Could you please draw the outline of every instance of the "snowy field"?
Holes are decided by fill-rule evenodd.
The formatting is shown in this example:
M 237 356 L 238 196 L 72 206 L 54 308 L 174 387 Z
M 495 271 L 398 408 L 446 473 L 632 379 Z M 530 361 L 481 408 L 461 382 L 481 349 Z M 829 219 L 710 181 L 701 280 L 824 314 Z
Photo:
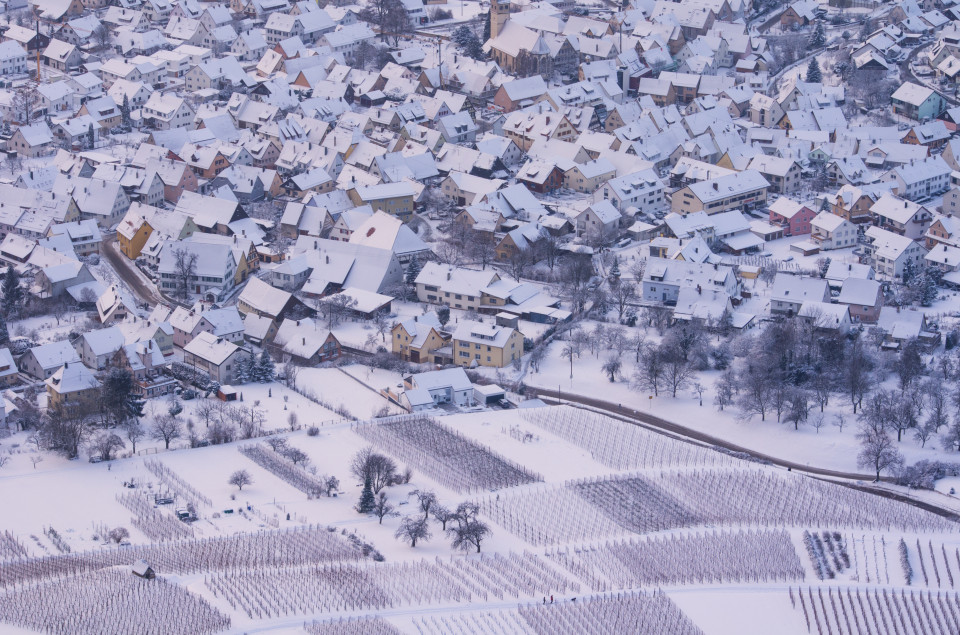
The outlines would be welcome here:
M 273 435 L 190 449 L 183 440 L 139 443 L 138 454 L 107 463 L 68 461 L 46 454 L 40 463 L 24 432 L 2 440 L 0 452 L 11 457 L 0 473 L 0 503 L 6 511 L 0 531 L 0 629 L 94 632 L 96 624 L 113 623 L 120 633 L 147 629 L 156 615 L 180 616 L 165 632 L 390 633 L 595 633 L 626 616 L 640 616 L 649 634 L 947 633 L 948 616 L 960 611 L 960 525 L 917 508 L 776 468 L 766 467 L 571 406 L 351 421 L 324 407 L 345 407 L 354 418 L 367 419 L 387 402 L 374 391 L 400 381 L 396 373 L 351 366 L 344 369 L 304 369 L 296 377 L 301 394 L 278 384 L 244 385 L 242 407 L 259 409 Z M 435 492 L 437 503 L 451 510 L 470 500 L 479 505 L 479 520 L 491 529 L 479 550 L 455 551 L 437 519 L 428 519 L 429 537 L 412 546 L 394 537 L 402 523 L 422 517 L 414 490 Z M 355 453 L 369 446 L 412 471 L 411 481 L 382 488 L 394 512 L 382 518 L 354 511 L 363 488 L 349 468 Z M 738 426 L 685 399 L 683 405 L 653 405 L 727 434 Z M 180 418 L 202 427 L 207 399 L 186 401 Z M 159 579 L 146 582 L 130 574 L 130 565 L 142 557 L 154 568 Z M 296 465 L 270 447 L 279 437 L 304 454 Z M 227 481 L 236 470 L 246 470 L 251 482 L 239 489 Z M 106 536 L 118 526 L 130 532 L 122 545 L 111 544 Z M 843 465 L 845 430 L 828 454 Z M 613 398 L 620 384 L 584 384 Z M 781 444 L 799 444 L 807 433 L 780 434 Z M 179 522 L 175 510 L 194 509 L 196 522 Z M 316 489 L 332 476 L 340 482 L 327 493 Z M 587 360 L 574 373 L 593 372 Z M 157 495 L 174 502 L 155 505 Z

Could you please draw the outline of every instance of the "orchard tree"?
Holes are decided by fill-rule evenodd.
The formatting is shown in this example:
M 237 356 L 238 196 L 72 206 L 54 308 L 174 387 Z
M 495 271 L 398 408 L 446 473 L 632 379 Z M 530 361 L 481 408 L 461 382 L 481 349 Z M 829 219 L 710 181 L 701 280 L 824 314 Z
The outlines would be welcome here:
M 96 456 L 103 461 L 109 461 L 113 460 L 115 452 L 125 446 L 123 440 L 116 433 L 101 432 L 90 442 L 90 450 L 92 455 Z
M 892 470 L 903 465 L 903 456 L 896 447 L 890 435 L 884 430 L 878 430 L 869 426 L 863 426 L 857 436 L 861 444 L 857 460 L 858 467 L 871 469 L 876 475 L 875 481 L 879 481 L 881 472 L 885 470 Z
M 165 441 L 165 449 L 169 449 L 171 441 L 181 438 L 183 434 L 183 429 L 180 420 L 174 416 L 167 414 L 156 416 L 151 430 L 153 439 Z
M 356 477 L 358 481 L 369 483 L 373 493 L 377 494 L 385 487 L 393 482 L 397 473 L 397 467 L 395 462 L 387 456 L 373 452 L 370 446 L 358 452 L 352 459 L 350 470 L 352 475 Z
M 241 491 L 245 485 L 249 485 L 253 483 L 253 480 L 249 473 L 245 470 L 238 470 L 233 472 L 228 481 L 228 484 L 235 486 Z
M 395 513 L 395 507 L 388 500 L 385 492 L 381 492 L 376 497 L 374 503 L 373 512 L 379 519 L 379 524 L 382 524 L 383 519 L 388 516 L 399 515 Z
M 470 500 L 459 505 L 452 518 L 453 524 L 446 531 L 453 537 L 452 548 L 468 551 L 474 547 L 478 554 L 481 550 L 481 545 L 491 533 L 490 527 L 478 519 L 480 506 Z
M 411 547 L 416 547 L 417 542 L 429 540 L 432 536 L 427 518 L 416 516 L 407 516 L 401 521 L 400 525 L 395 534 L 395 537 L 409 543 Z

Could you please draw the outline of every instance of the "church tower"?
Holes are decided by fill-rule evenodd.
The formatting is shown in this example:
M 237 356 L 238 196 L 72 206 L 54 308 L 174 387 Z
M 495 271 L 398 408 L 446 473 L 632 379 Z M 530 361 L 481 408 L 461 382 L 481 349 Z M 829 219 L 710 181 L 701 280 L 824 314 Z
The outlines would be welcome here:
M 492 0 L 490 11 L 490 37 L 494 38 L 499 35 L 504 25 L 509 18 L 510 10 L 510 0 Z

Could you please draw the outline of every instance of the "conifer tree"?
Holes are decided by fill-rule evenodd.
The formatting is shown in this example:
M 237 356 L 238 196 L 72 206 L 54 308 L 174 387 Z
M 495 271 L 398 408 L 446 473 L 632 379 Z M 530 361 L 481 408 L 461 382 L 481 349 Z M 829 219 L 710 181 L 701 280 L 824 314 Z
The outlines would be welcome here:
M 822 83 L 822 73 L 817 60 L 814 56 L 810 62 L 807 69 L 805 81 L 809 83 Z
M 17 315 L 23 303 L 24 297 L 24 292 L 20 284 L 20 277 L 14 266 L 8 266 L 2 284 L 2 311 L 6 317 L 15 316 Z
M 422 268 L 418 258 L 415 256 L 408 265 L 405 278 L 407 284 L 413 285 Z
M 356 509 L 360 514 L 369 514 L 373 512 L 375 505 L 375 498 L 373 493 L 370 479 L 366 477 L 360 499 Z
M 268 383 L 274 381 L 275 373 L 274 363 L 268 352 L 265 349 L 262 353 L 256 366 L 256 371 L 251 374 L 253 379 L 262 383 Z

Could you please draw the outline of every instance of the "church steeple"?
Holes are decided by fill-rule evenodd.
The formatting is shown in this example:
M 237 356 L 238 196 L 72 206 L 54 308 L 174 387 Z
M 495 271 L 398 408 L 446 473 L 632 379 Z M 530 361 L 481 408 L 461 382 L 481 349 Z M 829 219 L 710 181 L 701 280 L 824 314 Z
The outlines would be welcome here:
M 499 35 L 504 25 L 509 18 L 510 10 L 510 4 L 509 0 L 492 0 L 490 12 L 490 37 L 494 38 Z

